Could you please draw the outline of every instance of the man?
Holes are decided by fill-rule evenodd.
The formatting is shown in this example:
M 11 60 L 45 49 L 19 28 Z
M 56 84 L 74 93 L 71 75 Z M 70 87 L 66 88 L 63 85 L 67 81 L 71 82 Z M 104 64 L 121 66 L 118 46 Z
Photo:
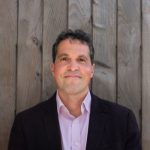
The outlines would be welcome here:
M 94 72 L 94 49 L 90 37 L 84 32 L 80 30 L 70 30 L 61 33 L 54 44 L 52 50 L 53 62 L 50 67 L 55 80 L 56 81 L 57 89 L 56 93 L 48 100 L 36 106 L 17 115 L 12 128 L 9 144 L 9 150 L 141 150 L 140 136 L 137 124 L 133 113 L 128 109 L 113 103 L 101 99 L 95 96 L 89 89 L 89 84 Z

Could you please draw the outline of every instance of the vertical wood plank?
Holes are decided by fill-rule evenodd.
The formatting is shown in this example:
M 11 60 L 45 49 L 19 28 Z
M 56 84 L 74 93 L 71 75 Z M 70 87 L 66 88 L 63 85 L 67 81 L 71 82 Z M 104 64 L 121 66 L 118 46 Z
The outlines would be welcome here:
M 142 89 L 143 87 L 142 102 L 142 136 L 143 150 L 149 150 L 150 148 L 150 1 L 148 0 L 143 0 L 143 23 L 142 21 L 143 31 L 142 35 L 143 39 L 143 72 L 142 74 L 143 78 L 143 82 Z
M 92 29 L 91 26 L 92 28 L 91 15 L 91 0 L 69 0 L 68 8 L 69 6 L 68 13 L 68 28 L 71 29 L 81 29 L 85 31 L 86 32 L 91 33 Z
M 140 22 L 140 0 L 118 0 L 118 96 L 117 94 L 118 99 L 118 103 L 124 105 L 133 110 L 135 114 L 139 124 L 140 126 L 140 120 L 141 100 L 141 60 L 140 62 L 141 54 L 140 50 L 141 42 L 140 36 L 141 38 L 140 29 L 141 31 Z
M 86 32 L 92 36 L 92 11 L 91 0 L 79 0 L 73 1 L 75 0 L 69 0 L 68 3 L 69 1 L 68 8 L 69 8 L 68 11 L 68 28 L 71 29 L 75 30 L 76 29 L 81 29 Z M 91 87 L 91 84 L 90 85 Z
M 32 106 L 39 102 L 41 98 L 41 60 L 42 56 L 41 52 L 42 38 L 42 0 L 20 0 L 19 3 L 19 23 L 18 44 L 18 67 L 17 94 L 17 112 Z
M 52 61 L 51 55 L 52 53 L 52 46 L 57 36 L 61 31 L 66 29 L 67 27 L 67 0 L 44 0 L 44 19 L 43 38 L 43 88 L 42 99 L 44 100 L 51 96 L 55 90 L 56 90 L 54 81 L 50 71 L 50 64 Z
M 9 133 L 11 128 L 14 117 L 15 111 L 15 96 L 16 88 L 15 90 L 16 84 L 16 52 L 17 32 L 17 9 L 16 0 L 4 0 L 6 1 L 0 0 L 0 150 L 6 150 L 7 148 L 8 141 L 9 137 Z
M 102 98 L 112 100 L 110 101 L 115 101 L 116 97 L 116 0 L 94 0 L 93 3 L 93 41 L 95 48 L 95 60 L 96 68 L 92 87 L 95 94 Z

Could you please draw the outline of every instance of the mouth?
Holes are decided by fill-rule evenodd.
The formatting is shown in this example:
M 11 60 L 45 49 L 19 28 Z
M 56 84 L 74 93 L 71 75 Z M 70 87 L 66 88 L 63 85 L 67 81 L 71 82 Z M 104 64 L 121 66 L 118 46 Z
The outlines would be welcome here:
M 81 78 L 81 76 L 80 75 L 72 74 L 70 74 L 68 75 L 63 76 L 66 78 Z

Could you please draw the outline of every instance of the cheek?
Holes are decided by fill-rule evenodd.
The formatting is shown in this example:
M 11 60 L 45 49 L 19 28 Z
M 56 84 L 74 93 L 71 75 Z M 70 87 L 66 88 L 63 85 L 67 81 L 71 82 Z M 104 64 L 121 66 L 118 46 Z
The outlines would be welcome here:
M 61 78 L 63 74 L 64 70 L 64 69 L 58 67 L 58 68 L 54 70 L 54 75 L 55 79 Z
M 92 70 L 88 68 L 82 72 L 84 76 L 85 76 L 90 79 L 93 77 L 93 70 Z
M 60 72 L 59 71 L 61 70 L 55 70 L 54 73 L 54 77 L 57 78 L 60 76 Z

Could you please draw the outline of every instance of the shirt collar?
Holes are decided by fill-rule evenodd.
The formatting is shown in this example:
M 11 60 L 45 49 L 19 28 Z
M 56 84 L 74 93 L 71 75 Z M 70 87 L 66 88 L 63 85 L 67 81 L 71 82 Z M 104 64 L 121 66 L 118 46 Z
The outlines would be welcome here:
M 88 113 L 90 113 L 91 103 L 91 94 L 89 90 L 88 92 L 82 103 L 81 108 L 81 112 L 83 113 L 85 109 Z M 65 107 L 58 94 L 58 92 L 57 90 L 56 96 L 57 106 L 57 110 L 59 114 L 60 112 L 61 107 Z

